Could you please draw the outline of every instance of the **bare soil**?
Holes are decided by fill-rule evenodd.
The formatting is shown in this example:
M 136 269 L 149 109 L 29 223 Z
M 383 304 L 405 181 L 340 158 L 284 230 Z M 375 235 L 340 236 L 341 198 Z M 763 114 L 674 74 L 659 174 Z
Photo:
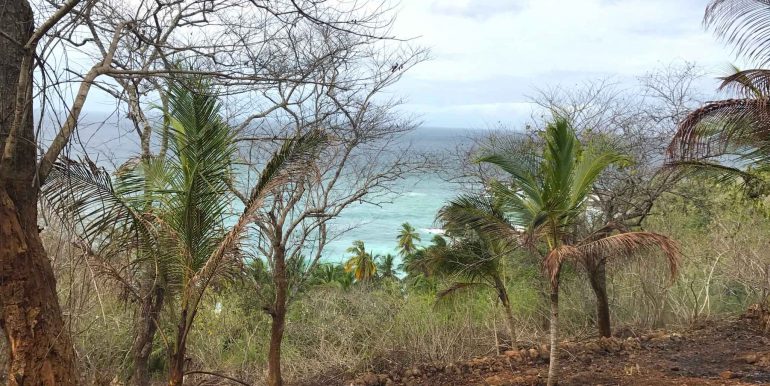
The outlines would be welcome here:
M 770 384 L 770 338 L 766 335 L 763 321 L 768 319 L 755 313 L 736 319 L 704 323 L 681 332 L 653 331 L 634 336 L 623 336 L 576 342 L 564 342 L 560 350 L 561 385 L 745 385 Z M 405 369 L 395 369 L 381 373 L 364 373 L 343 384 L 356 386 L 479 385 L 501 386 L 506 385 L 540 385 L 545 383 L 548 364 L 546 346 L 509 350 L 497 356 L 478 358 L 452 364 L 426 364 Z

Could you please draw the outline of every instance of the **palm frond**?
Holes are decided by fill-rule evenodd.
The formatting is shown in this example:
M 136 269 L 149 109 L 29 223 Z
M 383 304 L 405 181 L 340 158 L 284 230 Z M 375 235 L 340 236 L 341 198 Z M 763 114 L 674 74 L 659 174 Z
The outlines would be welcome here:
M 567 245 L 561 245 L 551 250 L 546 256 L 543 262 L 545 271 L 549 279 L 552 286 L 554 287 L 558 286 L 559 276 L 563 263 L 568 260 L 574 260 L 582 257 L 581 253 L 575 246 Z
M 765 98 L 770 97 L 770 70 L 764 69 L 757 69 L 741 70 L 733 65 L 733 73 L 729 75 L 722 77 L 722 82 L 720 86 L 720 90 L 728 90 L 747 98 Z
M 62 219 L 64 224 L 71 224 L 76 235 L 92 244 L 91 248 L 97 250 L 111 245 L 122 244 L 122 248 L 136 247 L 139 242 L 141 228 L 144 227 L 143 217 L 132 198 L 139 195 L 144 187 L 144 180 L 140 174 L 126 172 L 120 177 L 116 188 L 108 172 L 87 160 L 80 161 L 64 160 L 55 164 L 45 183 L 41 188 L 43 203 Z
M 611 258 L 625 258 L 641 252 L 658 250 L 665 255 L 672 281 L 676 277 L 681 261 L 682 256 L 678 244 L 668 237 L 657 233 L 649 232 L 628 232 L 605 237 L 576 247 L 576 255 L 567 257 L 604 259 Z
M 543 152 L 544 161 L 540 171 L 544 182 L 542 196 L 550 198 L 545 205 L 551 207 L 566 206 L 570 205 L 570 190 L 573 184 L 575 166 L 581 150 L 581 145 L 577 138 L 574 130 L 566 119 L 557 116 L 554 122 L 547 126 L 545 135 L 546 145 Z
M 761 65 L 770 64 L 770 12 L 770 1 L 766 0 L 712 0 L 707 7 L 704 16 L 704 24 L 715 32 L 721 38 L 735 46 L 736 53 L 756 62 Z
M 248 224 L 254 221 L 256 213 L 262 205 L 265 199 L 274 189 L 292 179 L 301 178 L 311 170 L 308 166 L 321 150 L 323 144 L 327 142 L 327 138 L 321 131 L 313 131 L 287 141 L 283 145 L 271 158 L 266 165 L 257 184 L 252 190 L 248 201 L 243 211 L 235 223 L 207 257 L 204 264 L 190 281 L 194 283 L 202 281 L 203 285 L 192 285 L 200 290 L 205 288 L 228 253 L 236 248 Z
M 448 232 L 461 232 L 469 228 L 482 233 L 493 235 L 504 238 L 515 238 L 521 233 L 510 223 L 506 220 L 504 215 L 495 205 L 492 199 L 483 196 L 461 195 L 439 210 L 437 219 Z
M 744 185 L 760 184 L 764 183 L 761 177 L 751 172 L 737 168 L 724 165 L 719 163 L 697 160 L 691 160 L 689 161 L 676 161 L 668 164 L 669 167 L 678 169 L 684 173 L 694 176 L 705 176 L 721 183 L 727 183 L 734 182 L 739 178 Z
M 762 162 L 770 162 L 770 100 L 745 98 L 711 102 L 692 112 L 681 122 L 667 150 L 669 162 L 680 160 L 693 160 L 713 158 L 729 154 L 736 154 L 745 160 L 758 160 Z
M 570 190 L 570 202 L 572 206 L 579 206 L 588 196 L 590 192 L 600 175 L 609 167 L 614 164 L 618 164 L 628 162 L 628 158 L 614 152 L 601 151 L 595 151 L 592 147 L 588 147 L 581 155 L 573 173 L 572 183 L 573 185 Z
M 467 290 L 481 286 L 487 286 L 483 283 L 473 282 L 457 282 L 444 289 L 436 293 L 436 300 L 439 301 L 457 293 L 463 290 Z
M 479 163 L 488 163 L 496 166 L 507 173 L 511 179 L 511 183 L 516 189 L 520 189 L 527 196 L 536 199 L 539 195 L 539 189 L 537 176 L 539 164 L 535 157 L 520 153 L 509 152 L 511 151 L 495 153 L 490 150 L 485 150 L 475 161 Z

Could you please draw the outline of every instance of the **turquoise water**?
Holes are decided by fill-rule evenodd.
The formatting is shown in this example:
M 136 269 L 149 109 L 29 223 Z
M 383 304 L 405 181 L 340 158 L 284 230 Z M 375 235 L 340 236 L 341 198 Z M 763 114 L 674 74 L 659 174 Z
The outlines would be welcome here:
M 327 245 L 324 254 L 324 260 L 337 262 L 346 259 L 345 250 L 356 240 L 364 240 L 367 250 L 377 254 L 396 254 L 397 236 L 404 222 L 410 223 L 420 234 L 423 244 L 427 245 L 436 230 L 435 215 L 442 205 L 456 195 L 453 184 L 448 183 L 433 175 L 406 178 L 401 184 L 402 193 L 391 196 L 392 202 L 378 206 L 371 204 L 357 204 L 342 212 L 340 217 L 332 221 L 330 231 L 355 227 Z
M 322 260 L 334 262 L 339 262 L 347 259 L 346 249 L 356 240 L 363 240 L 368 251 L 377 254 L 397 253 L 397 239 L 402 223 L 408 222 L 419 232 L 423 245 L 428 245 L 438 227 L 435 221 L 436 212 L 449 200 L 457 195 L 457 186 L 440 178 L 434 173 L 427 172 L 419 175 L 410 176 L 398 182 L 397 191 L 384 201 L 391 201 L 378 206 L 364 203 L 351 205 L 336 219 L 332 220 L 329 228 L 331 233 L 337 233 L 343 229 L 353 228 L 326 245 Z M 470 131 L 463 129 L 419 128 L 403 138 L 403 142 L 416 152 L 435 153 L 444 153 L 468 146 Z

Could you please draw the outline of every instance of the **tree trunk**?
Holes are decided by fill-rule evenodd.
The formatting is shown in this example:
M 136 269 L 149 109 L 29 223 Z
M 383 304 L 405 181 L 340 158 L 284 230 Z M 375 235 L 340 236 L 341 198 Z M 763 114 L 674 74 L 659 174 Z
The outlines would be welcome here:
M 558 284 L 553 286 L 550 297 L 551 314 L 550 325 L 550 359 L 547 386 L 554 386 L 558 384 L 558 319 L 559 315 L 558 304 Z
M 508 330 L 509 330 L 510 340 L 513 341 L 515 336 L 515 323 L 511 309 L 510 300 L 503 282 L 499 277 L 495 277 L 495 287 L 499 298 L 504 308 Z
M 600 336 L 605 337 L 611 337 L 612 333 L 611 328 L 609 308 L 607 292 L 606 277 L 606 262 L 603 260 L 588 265 L 589 280 L 596 298 L 597 306 L 597 324 Z
M 186 358 L 186 342 L 187 332 L 189 331 L 188 320 L 188 310 L 186 306 L 182 310 L 181 317 L 177 327 L 177 336 L 174 349 L 170 359 L 169 386 L 183 386 Z
M 149 358 L 152 352 L 154 337 L 158 327 L 157 323 L 164 303 L 164 290 L 160 287 L 156 287 L 148 296 L 143 299 L 137 321 L 137 328 L 136 337 L 133 342 L 131 351 L 132 359 L 132 370 L 130 376 L 130 384 L 134 386 L 147 386 L 150 384 L 149 363 Z
M 276 289 L 276 293 L 275 302 L 272 307 L 271 312 L 272 321 L 271 328 L 271 333 L 268 357 L 268 386 L 282 386 L 281 363 L 281 345 L 283 336 L 287 303 L 287 298 L 288 284 L 285 261 L 285 253 L 281 247 L 277 247 L 275 255 L 273 278 Z
M 36 142 L 34 133 L 31 103 L 22 103 L 23 111 L 15 142 L 1 168 L 0 185 L 0 325 L 8 342 L 8 385 L 76 385 L 78 380 L 74 364 L 74 353 L 69 333 L 65 328 L 57 295 L 54 273 L 39 235 L 37 220 L 37 203 L 40 190 L 36 180 Z M 31 77 L 32 73 L 20 74 L 21 62 L 32 55 L 8 39 L 0 37 L 0 139 L 0 147 L 5 148 L 17 104 L 17 87 L 21 75 Z M 27 1 L 17 0 L 4 3 L 0 18 L 0 30 L 18 42 L 27 42 L 34 28 L 32 11 Z M 32 87 L 29 81 L 29 87 L 20 94 L 23 100 L 31 100 Z

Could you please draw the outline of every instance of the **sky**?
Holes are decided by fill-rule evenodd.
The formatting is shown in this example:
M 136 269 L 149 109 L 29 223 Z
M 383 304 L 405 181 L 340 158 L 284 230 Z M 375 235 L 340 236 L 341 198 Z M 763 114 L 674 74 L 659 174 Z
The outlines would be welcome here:
M 631 84 L 635 78 L 660 67 L 689 61 L 697 64 L 706 75 L 702 86 L 707 94 L 714 92 L 718 82 L 713 78 L 724 74 L 729 64 L 737 61 L 731 49 L 704 28 L 701 22 L 707 1 L 682 0 L 402 0 L 394 29 L 396 36 L 414 38 L 411 42 L 431 49 L 431 59 L 412 69 L 391 91 L 407 99 L 402 110 L 416 114 L 426 127 L 478 128 L 517 125 L 527 119 L 532 108 L 527 99 L 538 88 L 558 85 L 568 87 L 590 79 L 608 78 Z

